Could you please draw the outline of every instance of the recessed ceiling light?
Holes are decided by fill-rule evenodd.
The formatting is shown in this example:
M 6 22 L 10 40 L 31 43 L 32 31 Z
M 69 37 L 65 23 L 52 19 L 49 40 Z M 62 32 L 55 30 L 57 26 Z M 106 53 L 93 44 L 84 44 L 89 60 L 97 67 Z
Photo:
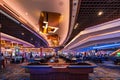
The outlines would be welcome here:
M 30 39 L 33 40 L 33 38 Z
M 24 35 L 24 33 L 21 33 L 21 35 Z
M 76 29 L 78 27 L 79 23 L 76 23 L 75 27 L 73 28 Z
M 98 17 L 99 16 L 103 15 L 103 11 L 99 11 L 98 13 Z

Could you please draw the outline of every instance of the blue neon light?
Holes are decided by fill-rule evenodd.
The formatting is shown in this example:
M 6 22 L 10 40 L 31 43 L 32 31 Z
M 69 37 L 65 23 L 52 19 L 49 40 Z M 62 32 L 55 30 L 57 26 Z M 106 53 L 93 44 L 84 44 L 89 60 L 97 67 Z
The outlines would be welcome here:
M 93 49 L 97 49 L 106 48 L 116 47 L 120 46 L 120 43 L 116 43 L 118 44 L 110 44 L 106 45 L 98 46 L 93 47 Z
M 88 51 L 98 49 L 102 49 L 113 48 L 120 47 L 120 43 L 112 44 L 114 43 L 110 44 L 102 44 L 98 46 L 91 46 L 83 48 L 76 50 L 77 51 Z

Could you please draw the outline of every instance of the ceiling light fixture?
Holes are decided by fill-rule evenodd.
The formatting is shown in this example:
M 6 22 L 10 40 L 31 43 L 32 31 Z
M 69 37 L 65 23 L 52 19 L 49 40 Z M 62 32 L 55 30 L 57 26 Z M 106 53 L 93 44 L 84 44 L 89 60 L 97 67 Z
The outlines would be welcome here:
M 24 35 L 24 33 L 21 33 L 21 35 Z
M 33 40 L 33 38 L 30 39 Z
M 79 23 L 76 23 L 75 27 L 73 28 L 76 29 L 78 27 Z
M 103 11 L 99 11 L 98 13 L 98 17 L 99 16 L 103 15 Z

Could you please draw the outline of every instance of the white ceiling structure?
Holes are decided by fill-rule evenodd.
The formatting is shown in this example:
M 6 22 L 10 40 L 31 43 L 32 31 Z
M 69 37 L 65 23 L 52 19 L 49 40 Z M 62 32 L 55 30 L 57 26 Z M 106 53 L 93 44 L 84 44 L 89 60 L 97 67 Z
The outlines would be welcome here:
M 18 15 L 19 15 L 19 19 L 20 19 L 27 24 L 35 31 L 38 33 L 49 42 L 44 34 L 40 33 L 39 28 L 39 20 L 41 11 L 43 11 L 59 13 L 62 15 L 62 21 L 59 25 L 59 30 L 58 28 L 57 34 L 59 35 L 60 39 L 60 40 L 59 44 L 62 45 L 69 37 L 67 37 L 68 35 L 70 36 L 70 35 L 75 24 L 74 25 L 75 17 L 72 17 L 72 16 L 76 16 L 78 4 L 74 8 L 74 5 L 72 9 L 72 13 L 70 17 L 70 1 L 71 0 L 0 0 L 0 4 L 2 5 L 4 4 L 8 6 L 11 9 Z M 115 20 L 111 21 L 105 23 L 89 27 L 82 31 L 66 45 L 64 49 L 65 49 L 69 50 L 78 47 L 76 46 L 80 46 L 88 42 L 93 41 L 93 42 L 97 40 L 102 39 L 100 40 L 111 38 L 111 35 L 113 35 L 112 38 L 119 36 L 120 32 L 118 28 L 119 25 L 120 27 L 120 19 Z M 82 0 L 73 0 L 73 4 L 78 2 Z M 70 32 L 69 31 L 69 27 L 71 28 L 70 31 Z M 110 29 L 113 30 L 115 31 L 110 31 Z M 70 23 L 70 18 L 71 17 L 71 21 Z M 68 31 L 70 33 L 70 34 L 68 34 Z M 85 46 L 87 46 L 86 44 Z
M 0 0 L 0 4 L 2 5 L 4 4 L 6 5 L 11 9 L 18 15 L 19 15 L 19 19 L 20 19 L 26 23 L 28 24 L 29 22 L 30 26 L 28 27 L 30 27 L 38 33 L 47 40 L 46 36 L 39 32 L 39 24 L 38 24 L 40 16 L 41 11 L 45 11 L 52 12 L 60 13 L 62 16 L 62 21 L 59 25 L 59 30 L 57 32 L 60 37 L 60 41 L 59 44 L 61 45 L 65 40 L 67 36 L 69 28 L 70 7 L 70 0 Z
M 120 41 L 118 37 L 120 37 L 120 19 L 116 19 L 116 20 L 111 21 L 103 23 L 104 24 L 101 24 L 87 28 L 79 33 L 76 37 L 71 40 L 64 48 L 65 50 L 69 50 L 79 48 L 83 48 L 94 44 L 94 45 L 97 44 L 102 43 L 100 42 L 105 43 L 107 42 L 104 40 L 108 39 L 113 41 L 111 42 L 115 42 Z M 107 40 L 108 43 L 112 41 L 109 41 Z M 116 39 L 114 41 L 114 38 L 118 38 Z M 97 42 L 95 41 L 100 40 Z M 90 42 L 91 42 L 93 43 L 90 44 Z M 89 42 L 89 45 L 88 44 Z

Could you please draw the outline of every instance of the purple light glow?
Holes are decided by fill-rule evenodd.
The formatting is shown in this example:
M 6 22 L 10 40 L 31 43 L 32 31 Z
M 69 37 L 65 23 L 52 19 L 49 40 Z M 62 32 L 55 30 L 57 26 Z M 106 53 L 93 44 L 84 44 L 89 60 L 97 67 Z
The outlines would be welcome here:
M 14 43 L 23 44 L 23 46 L 30 47 L 35 47 L 35 46 L 27 42 L 22 40 L 9 35 L 2 33 L 1 34 L 1 40 L 4 39 L 2 40 L 7 40 L 13 42 Z

